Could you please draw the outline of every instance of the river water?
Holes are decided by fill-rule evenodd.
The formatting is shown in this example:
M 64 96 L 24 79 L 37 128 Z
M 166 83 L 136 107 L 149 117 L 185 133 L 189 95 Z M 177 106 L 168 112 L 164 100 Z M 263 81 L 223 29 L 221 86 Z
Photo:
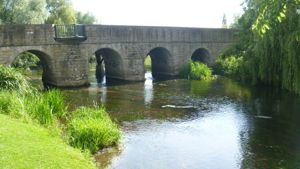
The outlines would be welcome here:
M 91 86 L 86 88 L 62 90 L 70 110 L 82 106 L 103 105 L 112 117 L 120 126 L 123 132 L 123 136 L 120 146 L 104 150 L 95 155 L 99 168 L 126 169 L 242 169 L 274 169 L 279 168 L 300 169 L 300 97 L 294 95 L 284 91 L 267 87 L 252 87 L 240 84 L 229 79 L 221 78 L 208 82 L 202 81 L 175 80 L 163 81 L 153 81 L 150 73 L 146 73 L 146 82 L 141 82 L 113 85 L 97 84 L 92 71 L 90 78 L 92 82 Z

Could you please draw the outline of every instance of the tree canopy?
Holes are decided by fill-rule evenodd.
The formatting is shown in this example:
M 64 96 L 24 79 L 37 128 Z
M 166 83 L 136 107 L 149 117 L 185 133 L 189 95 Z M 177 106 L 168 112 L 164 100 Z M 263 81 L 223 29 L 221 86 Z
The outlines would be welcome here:
M 245 0 L 246 5 L 245 12 L 234 26 L 240 30 L 239 35 L 239 39 L 233 48 L 225 53 L 223 57 L 231 57 L 233 56 L 242 58 L 239 72 L 240 78 L 255 83 L 264 83 L 278 86 L 300 94 L 300 16 L 296 10 L 300 3 L 299 0 Z
M 76 12 L 76 23 L 81 24 L 92 24 L 96 22 L 97 20 L 95 16 L 90 13 L 88 13 Z
M 43 23 L 47 16 L 46 6 L 46 2 L 43 0 L 0 0 L 0 23 L 5 24 L 38 24 Z
M 75 10 L 74 10 L 72 5 L 70 1 L 68 0 L 46 0 L 47 5 L 46 8 L 48 11 L 50 15 L 49 16 L 45 22 L 45 23 L 56 24 L 72 24 L 76 22 Z
M 90 13 L 83 13 L 75 11 L 72 4 L 70 0 L 0 0 L 0 24 L 40 24 L 44 23 L 53 24 L 72 24 L 76 23 L 85 24 L 92 24 L 96 22 L 95 16 Z

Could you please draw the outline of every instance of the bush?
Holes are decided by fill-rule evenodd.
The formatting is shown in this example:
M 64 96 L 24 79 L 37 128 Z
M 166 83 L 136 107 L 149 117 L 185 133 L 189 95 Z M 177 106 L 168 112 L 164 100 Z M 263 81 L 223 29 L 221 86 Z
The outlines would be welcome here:
M 197 80 L 208 80 L 212 78 L 212 70 L 206 65 L 202 63 L 198 62 L 191 62 L 190 65 L 191 65 L 190 70 L 190 79 Z
M 179 74 L 180 77 L 183 78 L 194 80 L 208 80 L 212 78 L 212 71 L 207 65 L 203 63 L 190 60 L 188 65 L 184 66 L 181 70 Z
M 102 148 L 116 144 L 121 137 L 121 133 L 116 124 L 112 122 L 110 118 L 106 112 L 103 108 L 98 109 L 94 108 L 86 108 L 82 107 L 73 112 L 73 117 L 67 125 L 67 131 L 69 138 L 69 143 L 73 146 L 79 148 L 83 150 L 88 150 L 93 153 Z
M 240 76 L 241 66 L 243 61 L 243 57 L 238 57 L 240 56 L 231 55 L 233 56 L 223 57 L 223 58 L 221 57 L 217 59 L 215 69 L 217 74 L 218 74 L 231 77 L 238 77 Z
M 5 65 L 0 65 L 0 91 L 16 91 L 20 93 L 26 93 L 30 91 L 31 89 L 28 82 L 24 76 L 14 68 L 3 66 Z

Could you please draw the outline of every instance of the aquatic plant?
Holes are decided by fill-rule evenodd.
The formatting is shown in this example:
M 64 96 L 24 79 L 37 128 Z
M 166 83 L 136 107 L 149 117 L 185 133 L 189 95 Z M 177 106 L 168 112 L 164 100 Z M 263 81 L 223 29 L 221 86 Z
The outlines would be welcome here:
M 194 80 L 208 80 L 212 78 L 212 71 L 206 64 L 199 62 L 190 60 L 188 64 L 183 67 L 180 71 L 179 75 L 182 79 L 183 78 Z
M 207 65 L 203 63 L 197 62 L 191 61 L 193 62 L 190 62 L 191 67 L 190 70 L 189 78 L 193 80 L 208 80 L 212 78 L 212 71 Z
M 93 153 L 102 148 L 113 145 L 117 143 L 121 137 L 121 133 L 116 124 L 111 120 L 109 116 L 106 112 L 104 108 L 93 108 L 81 107 L 72 113 L 73 115 L 71 119 L 67 125 L 67 133 L 69 137 L 69 143 L 73 146 L 79 148 L 83 150 L 88 150 Z

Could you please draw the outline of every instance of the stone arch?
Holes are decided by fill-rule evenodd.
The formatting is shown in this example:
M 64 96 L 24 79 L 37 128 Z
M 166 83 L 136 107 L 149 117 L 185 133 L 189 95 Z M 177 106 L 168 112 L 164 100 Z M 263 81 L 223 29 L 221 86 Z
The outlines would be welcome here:
M 29 50 L 16 51 L 17 54 L 14 57 L 12 62 L 10 63 L 13 64 L 15 62 L 19 55 L 25 52 L 28 52 L 33 54 L 37 56 L 39 59 L 42 66 L 43 71 L 42 74 L 42 80 L 44 85 L 50 85 L 53 80 L 52 77 L 53 77 L 52 73 L 52 69 L 50 67 L 50 55 L 49 55 L 45 52 L 40 50 L 32 49 L 27 49 Z
M 173 58 L 169 50 L 163 47 L 154 47 L 156 48 L 152 48 L 148 54 L 146 56 L 148 56 L 149 55 L 151 59 L 151 69 L 152 75 L 154 79 L 167 79 L 173 77 L 174 73 L 174 63 Z M 147 57 L 143 58 L 145 59 Z
M 123 80 L 124 66 L 123 61 L 121 55 L 115 50 L 111 48 L 101 48 L 97 50 L 96 50 L 95 54 L 97 67 L 96 68 L 96 77 L 99 83 L 100 82 L 101 82 L 104 75 L 105 75 L 108 80 L 111 79 Z
M 192 61 L 196 61 L 201 62 L 206 64 L 210 64 L 211 62 L 211 55 L 208 49 L 204 48 L 199 48 L 197 49 L 192 53 L 191 58 Z

